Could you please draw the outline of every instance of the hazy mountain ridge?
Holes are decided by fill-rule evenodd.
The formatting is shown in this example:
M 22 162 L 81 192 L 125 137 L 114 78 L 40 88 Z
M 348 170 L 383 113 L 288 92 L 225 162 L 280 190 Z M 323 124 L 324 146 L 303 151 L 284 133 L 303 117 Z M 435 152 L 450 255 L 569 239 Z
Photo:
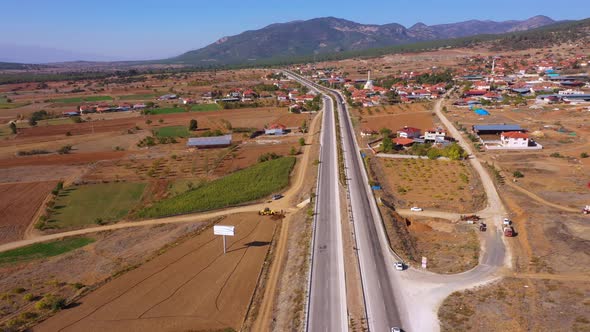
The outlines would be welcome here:
M 555 23 L 551 18 L 544 16 L 537 16 L 521 21 L 514 20 L 501 22 L 473 20 L 462 22 L 429 26 L 419 22 L 408 28 L 396 23 L 380 25 L 368 24 L 362 24 L 339 18 L 329 17 L 283 23 L 275 23 L 258 30 L 250 30 L 234 36 L 224 37 L 215 42 L 201 49 L 190 51 L 169 60 L 173 62 L 192 64 L 202 64 L 206 63 L 227 64 L 278 57 L 297 56 L 359 50 L 405 44 L 424 41 L 464 37 L 485 34 L 496 34 L 533 29 Z

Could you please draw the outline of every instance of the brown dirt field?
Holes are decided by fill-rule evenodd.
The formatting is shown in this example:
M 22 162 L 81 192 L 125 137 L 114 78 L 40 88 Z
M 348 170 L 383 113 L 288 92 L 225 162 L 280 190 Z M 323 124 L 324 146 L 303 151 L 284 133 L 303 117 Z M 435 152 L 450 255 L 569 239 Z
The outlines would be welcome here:
M 413 127 L 421 129 L 423 134 L 425 130 L 433 128 L 436 124 L 432 115 L 432 112 L 428 111 L 411 113 L 401 114 L 376 115 L 370 116 L 362 116 L 359 127 L 362 129 L 369 129 L 378 131 L 382 128 L 389 128 L 394 133 L 405 126 Z
M 100 233 L 91 235 L 97 241 L 79 249 L 61 255 L 46 259 L 36 260 L 19 264 L 7 264 L 0 266 L 0 294 L 10 294 L 10 301 L 0 301 L 0 330 L 3 323 L 26 311 L 42 314 L 47 312 L 32 310 L 34 303 L 22 298 L 24 294 L 30 294 L 39 298 L 47 294 L 52 294 L 68 299 L 79 296 L 79 292 L 86 292 L 96 287 L 121 271 L 125 271 L 154 257 L 165 251 L 168 246 L 172 247 L 195 235 L 208 223 L 205 222 L 175 224 L 140 227 Z M 21 287 L 26 290 L 21 294 L 15 294 L 13 290 Z M 82 287 L 79 291 L 73 284 L 80 283 Z
M 439 315 L 441 323 L 441 331 L 488 331 L 588 331 L 590 327 L 590 287 L 588 282 L 576 281 L 558 281 L 538 279 L 527 279 L 505 278 L 501 282 L 473 290 L 452 293 L 439 308 Z
M 240 214 L 227 217 L 221 224 L 236 226 L 236 238 L 228 237 L 228 253 L 223 256 L 221 238 L 213 235 L 211 229 L 173 248 L 138 268 L 121 276 L 80 300 L 80 305 L 61 312 L 34 328 L 35 331 L 78 331 L 133 330 L 156 331 L 198 330 L 219 329 L 231 327 L 237 330 L 241 327 L 275 228 L 275 222 L 267 218 L 263 218 L 255 214 Z
M 376 175 L 376 179 L 382 186 L 384 190 L 395 198 L 395 205 L 404 208 L 415 206 L 426 208 L 433 208 L 458 213 L 467 213 L 479 210 L 484 205 L 485 197 L 479 179 L 465 161 L 426 160 L 422 159 L 392 159 L 373 157 L 370 164 Z
M 266 153 L 274 153 L 285 156 L 289 154 L 291 147 L 301 148 L 296 140 L 291 140 L 280 144 L 259 144 L 253 143 L 245 145 L 241 145 L 238 149 L 234 158 L 227 158 L 214 170 L 213 174 L 220 175 L 227 174 L 247 167 L 256 164 L 259 156 Z
M 21 239 L 26 229 L 32 221 L 32 219 L 47 196 L 55 186 L 57 182 L 51 181 L 49 182 L 17 183 L 5 184 L 0 184 L 0 243 L 6 243 Z
M 84 166 L 60 166 L 50 165 L 48 166 L 22 166 L 7 168 L 0 168 L 0 182 L 8 183 L 13 182 L 31 182 L 54 181 L 63 180 L 67 183 L 71 179 L 79 178 L 85 171 L 86 167 Z
M 458 224 L 454 224 L 445 220 L 440 220 L 428 219 L 419 221 L 415 219 L 409 224 L 408 229 L 415 240 L 417 248 L 421 255 L 428 258 L 428 270 L 432 272 L 441 273 L 456 273 L 466 271 L 478 265 L 480 247 L 478 238 L 476 234 L 476 226 L 472 225 Z
M 21 157 L 15 157 L 8 159 L 0 159 L 0 168 L 5 168 L 21 166 L 40 165 L 79 165 L 86 164 L 102 160 L 121 159 L 129 153 L 125 151 L 110 151 L 112 152 L 88 153 L 73 153 L 61 155 L 56 154 L 46 155 L 41 155 Z

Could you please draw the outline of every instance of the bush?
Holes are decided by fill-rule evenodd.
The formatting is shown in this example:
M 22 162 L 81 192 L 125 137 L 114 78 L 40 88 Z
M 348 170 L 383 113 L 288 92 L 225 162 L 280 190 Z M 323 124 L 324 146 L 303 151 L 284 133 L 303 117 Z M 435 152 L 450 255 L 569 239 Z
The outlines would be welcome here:
M 585 152 L 582 152 L 580 155 L 581 158 L 588 158 L 589 156 L 589 154 Z
M 280 158 L 281 156 L 273 152 L 269 153 L 266 153 L 259 156 L 258 161 L 259 163 Z
M 72 122 L 77 123 L 82 123 L 83 121 L 81 117 L 79 116 L 74 116 L 70 118 Z
M 19 156 L 40 155 L 38 154 L 49 154 L 50 152 L 46 150 L 34 149 L 33 150 L 23 151 L 18 151 L 17 154 Z
M 72 133 L 69 131 L 67 131 L 65 135 L 68 136 L 72 136 Z
M 304 138 L 300 138 L 299 140 L 299 144 L 300 146 L 304 146 L 306 145 L 305 140 Z
M 197 130 L 198 125 L 197 120 L 193 119 L 191 119 L 189 123 L 189 129 L 190 131 L 194 131 Z
M 69 154 L 72 149 L 72 146 L 70 145 L 64 145 L 66 146 L 62 146 L 59 150 L 56 151 L 60 154 Z
M 516 178 L 523 178 L 524 176 L 525 175 L 521 172 L 517 170 L 518 171 L 514 171 L 513 174 L 513 176 Z
M 551 153 L 550 156 L 550 157 L 557 158 L 562 158 L 562 155 L 558 152 L 553 152 L 555 153 Z
M 58 311 L 66 307 L 66 302 L 64 298 L 56 296 L 52 294 L 47 294 L 49 295 L 46 295 L 39 301 L 35 304 L 35 308 L 38 310 L 47 310 Z
M 23 301 L 30 302 L 34 300 L 35 298 L 35 297 L 32 293 L 28 293 L 23 296 Z
M 295 147 L 291 147 L 290 151 L 290 155 L 292 155 L 293 156 L 298 154 L 298 152 L 296 148 Z

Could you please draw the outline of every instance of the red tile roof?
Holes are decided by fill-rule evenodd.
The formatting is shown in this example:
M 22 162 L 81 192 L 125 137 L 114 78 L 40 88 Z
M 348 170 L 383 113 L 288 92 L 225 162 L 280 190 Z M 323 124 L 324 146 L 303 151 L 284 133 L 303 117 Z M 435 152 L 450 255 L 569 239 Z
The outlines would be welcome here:
M 528 134 L 523 133 L 521 132 L 513 131 L 511 132 L 503 132 L 501 136 L 509 138 L 516 138 L 529 139 Z
M 414 141 L 413 139 L 405 138 L 396 138 L 393 140 L 396 145 L 401 145 L 403 146 L 408 145 L 413 143 Z

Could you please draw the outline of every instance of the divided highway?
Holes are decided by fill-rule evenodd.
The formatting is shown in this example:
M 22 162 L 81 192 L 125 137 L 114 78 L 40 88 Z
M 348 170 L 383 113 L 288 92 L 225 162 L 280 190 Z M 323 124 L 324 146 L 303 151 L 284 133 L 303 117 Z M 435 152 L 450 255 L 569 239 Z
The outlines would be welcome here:
M 322 131 L 320 138 L 321 145 L 319 162 L 318 186 L 316 192 L 316 199 L 313 236 L 310 287 L 307 320 L 307 331 L 348 331 L 344 263 L 338 183 L 338 170 L 334 113 L 331 99 L 323 95 L 324 109 Z
M 395 297 L 396 288 L 392 281 L 391 274 L 395 273 L 389 258 L 390 254 L 378 209 L 368 184 L 367 177 L 356 141 L 351 122 L 341 95 L 334 91 L 319 87 L 314 83 L 292 74 L 301 83 L 328 91 L 336 99 L 341 127 L 340 137 L 342 137 L 343 149 L 351 207 L 357 246 L 363 290 L 369 327 L 369 331 L 390 331 L 391 327 L 402 327 L 401 319 Z M 344 329 L 328 329 L 323 331 L 344 331 Z M 317 315 L 313 311 L 315 307 L 310 307 L 310 315 Z M 317 331 L 311 327 L 308 331 Z M 328 135 L 328 129 L 323 134 Z M 338 170 L 333 170 L 337 176 Z M 312 298 L 314 289 L 312 286 Z

